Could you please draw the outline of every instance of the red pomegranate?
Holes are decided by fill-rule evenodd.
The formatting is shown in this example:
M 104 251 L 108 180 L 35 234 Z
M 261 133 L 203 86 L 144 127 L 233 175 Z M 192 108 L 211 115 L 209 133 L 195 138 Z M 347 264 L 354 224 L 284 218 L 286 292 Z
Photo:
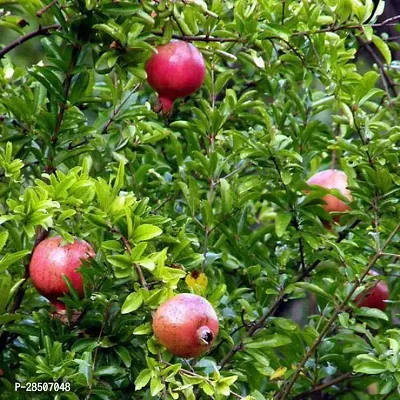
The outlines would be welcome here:
M 359 307 L 377 308 L 383 311 L 387 308 L 387 304 L 385 301 L 389 299 L 389 290 L 388 286 L 386 282 L 381 280 L 375 285 L 365 293 L 362 293 L 357 296 L 355 300 L 356 305 Z M 370 271 L 369 274 L 375 276 L 379 274 L 374 271 Z
M 56 299 L 68 292 L 68 288 L 62 277 L 64 275 L 68 277 L 80 296 L 83 296 L 83 283 L 81 274 L 75 270 L 81 266 L 81 259 L 87 259 L 96 255 L 92 247 L 86 241 L 77 239 L 72 243 L 68 243 L 62 246 L 62 237 L 58 236 L 43 240 L 36 248 L 33 253 L 30 264 L 30 275 L 34 286 L 42 295 L 46 297 L 60 310 L 65 309 L 65 305 Z
M 154 333 L 158 341 L 167 348 L 168 351 L 177 356 L 188 358 L 196 357 L 207 351 L 211 347 L 217 336 L 219 329 L 219 325 L 216 313 L 212 306 L 207 300 L 200 296 L 192 294 L 178 294 L 165 302 L 158 308 L 153 318 L 153 327 Z
M 152 56 L 146 64 L 147 80 L 149 84 L 159 95 L 159 100 L 163 114 L 169 113 L 173 106 L 174 101 L 178 98 L 189 96 L 200 88 L 204 80 L 206 70 L 203 56 L 195 46 L 185 41 L 174 40 L 163 46 L 157 47 L 157 53 Z
M 312 176 L 307 182 L 310 185 L 315 185 L 320 186 L 324 188 L 331 189 L 337 189 L 346 197 L 352 202 L 352 197 L 350 192 L 347 187 L 347 175 L 342 171 L 334 169 L 330 169 L 323 171 L 319 172 Z M 326 204 L 322 207 L 328 212 L 343 212 L 351 209 L 349 205 L 344 202 L 336 197 L 330 194 L 322 197 Z M 334 217 L 335 222 L 339 222 L 339 217 L 338 216 Z

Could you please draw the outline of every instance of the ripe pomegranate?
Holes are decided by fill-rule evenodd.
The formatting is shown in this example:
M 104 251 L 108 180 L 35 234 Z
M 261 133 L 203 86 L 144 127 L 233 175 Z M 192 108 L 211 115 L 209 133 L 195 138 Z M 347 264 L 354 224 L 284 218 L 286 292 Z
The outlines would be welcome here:
M 154 54 L 146 63 L 147 80 L 149 84 L 159 95 L 159 101 L 163 114 L 167 114 L 171 111 L 174 101 L 178 98 L 189 96 L 200 88 L 204 80 L 206 70 L 203 56 L 195 46 L 185 41 L 174 40 L 169 43 L 157 48 L 157 54 Z
M 166 347 L 168 351 L 177 356 L 188 358 L 196 357 L 207 351 L 212 345 L 219 331 L 219 325 L 216 313 L 212 306 L 207 300 L 200 296 L 192 294 L 178 294 L 165 302 L 158 308 L 153 318 L 153 329 L 156 337 L 160 343 Z
M 62 277 L 64 275 L 68 277 L 80 296 L 83 296 L 83 283 L 81 274 L 75 270 L 81 266 L 81 259 L 87 259 L 96 255 L 92 247 L 86 241 L 77 239 L 72 243 L 68 243 L 63 246 L 61 245 L 62 237 L 58 236 L 44 239 L 36 248 L 33 253 L 30 264 L 30 275 L 34 286 L 41 294 L 49 299 L 51 303 L 55 305 L 58 310 L 65 310 L 65 305 L 56 299 L 68 292 L 68 288 Z
M 381 280 L 374 286 L 365 293 L 362 293 L 357 296 L 355 300 L 356 305 L 359 307 L 377 308 L 383 311 L 387 308 L 387 304 L 385 301 L 389 299 L 389 290 L 388 286 L 386 282 Z M 374 271 L 370 271 L 369 274 L 375 276 L 379 274 Z
M 347 187 L 347 176 L 344 172 L 334 169 L 330 169 L 323 171 L 319 172 L 312 176 L 307 182 L 310 185 L 317 185 L 329 189 L 337 189 L 346 197 L 352 202 L 352 197 L 350 192 Z M 326 204 L 322 207 L 328 212 L 343 212 L 351 209 L 349 205 L 344 202 L 336 197 L 330 194 L 322 197 Z M 339 223 L 339 217 L 335 215 L 334 220 Z

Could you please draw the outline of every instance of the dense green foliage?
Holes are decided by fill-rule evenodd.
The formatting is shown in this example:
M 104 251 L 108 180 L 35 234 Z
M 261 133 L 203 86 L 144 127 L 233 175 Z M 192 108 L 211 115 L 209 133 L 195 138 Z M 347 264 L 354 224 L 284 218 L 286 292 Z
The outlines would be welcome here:
M 0 107 L 0 367 L 4 373 L 0 380 L 0 399 L 53 399 L 55 394 L 14 392 L 14 382 L 70 382 L 71 392 L 57 392 L 58 399 L 190 399 L 227 398 L 268 399 L 307 398 L 305 392 L 311 389 L 332 399 L 397 399 L 400 395 L 400 330 L 396 316 L 400 287 L 396 278 L 399 266 L 399 142 L 397 91 L 398 74 L 385 38 L 374 33 L 374 23 L 385 5 L 381 0 L 376 8 L 371 0 L 200 0 L 172 1 L 42 0 L 0 1 Z M 175 293 L 191 291 L 203 295 L 214 305 L 220 319 L 220 333 L 213 350 L 199 359 L 186 361 L 168 354 L 154 339 L 150 317 L 159 304 Z M 82 266 L 86 296 L 80 300 L 76 293 L 64 297 L 69 314 L 57 315 L 49 302 L 34 289 L 27 274 L 32 247 L 46 235 L 60 234 L 69 242 L 75 236 L 89 241 L 97 251 L 96 260 Z M 158 98 L 146 83 L 145 63 L 158 44 L 169 42 L 173 37 L 191 41 L 200 49 L 207 63 L 206 82 L 194 96 L 176 101 L 173 113 L 167 119 L 151 110 Z M 322 208 L 325 189 L 306 190 L 306 180 L 317 171 L 333 166 L 346 172 L 353 197 L 351 208 L 330 231 L 323 222 L 333 220 Z M 388 311 L 355 307 L 353 299 L 378 279 L 386 279 L 391 290 Z M 34 31 L 33 38 L 13 49 L 5 46 Z M 356 54 L 361 45 L 378 65 Z M 365 276 L 372 267 L 381 273 L 380 278 Z M 368 394 L 366 387 L 376 381 L 375 394 Z

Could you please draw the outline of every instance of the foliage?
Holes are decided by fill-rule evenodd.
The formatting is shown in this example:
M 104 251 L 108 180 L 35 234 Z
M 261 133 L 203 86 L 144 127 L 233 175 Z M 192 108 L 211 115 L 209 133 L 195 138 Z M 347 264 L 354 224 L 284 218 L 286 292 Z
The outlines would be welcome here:
M 399 251 L 399 139 L 396 61 L 391 60 L 390 42 L 374 32 L 376 17 L 383 11 L 383 0 L 374 6 L 373 0 L 228 0 L 144 1 L 68 0 L 0 1 L 1 56 L 0 65 L 0 368 L 5 372 L 0 381 L 0 398 L 54 398 L 54 394 L 14 392 L 14 382 L 70 382 L 72 391 L 58 391 L 57 399 L 245 398 L 260 399 L 307 398 L 308 391 L 329 393 L 336 399 L 372 399 L 365 387 L 377 382 L 377 398 L 397 399 L 400 392 L 399 330 L 396 315 L 400 287 L 397 282 Z M 151 316 L 158 305 L 176 292 L 199 292 L 215 306 L 222 327 L 215 348 L 202 358 L 186 362 L 167 353 L 152 335 Z M 75 236 L 89 241 L 97 251 L 97 259 L 81 268 L 85 281 L 85 298 L 79 299 L 75 292 L 63 298 L 68 307 L 68 316 L 59 315 L 31 285 L 26 271 L 32 247 L 46 234 L 60 234 L 70 242 Z M 201 51 L 207 63 L 207 78 L 199 93 L 176 102 L 172 115 L 165 118 L 151 110 L 157 98 L 146 83 L 145 63 L 157 46 L 174 38 L 192 41 Z M 351 208 L 331 230 L 322 222 L 333 220 L 322 208 L 325 189 L 305 190 L 307 177 L 332 165 L 346 172 L 353 197 Z M 391 298 L 387 312 L 355 306 L 352 299 L 384 275 L 387 279 Z M 30 66 L 22 67 L 13 56 L 31 51 Z M 377 65 L 357 56 L 358 48 L 364 47 Z M 366 276 L 371 267 L 379 269 L 380 277 Z M 21 46 L 7 47 L 20 37 L 27 39 Z M 33 32 L 31 39 L 40 38 L 40 47 L 24 36 Z

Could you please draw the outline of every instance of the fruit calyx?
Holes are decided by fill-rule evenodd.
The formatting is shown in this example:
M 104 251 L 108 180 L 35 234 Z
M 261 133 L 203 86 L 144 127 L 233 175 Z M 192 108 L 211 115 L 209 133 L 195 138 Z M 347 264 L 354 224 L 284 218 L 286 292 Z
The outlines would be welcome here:
M 197 331 L 200 343 L 206 346 L 210 345 L 213 341 L 214 339 L 214 335 L 210 329 L 206 326 L 201 326 Z

